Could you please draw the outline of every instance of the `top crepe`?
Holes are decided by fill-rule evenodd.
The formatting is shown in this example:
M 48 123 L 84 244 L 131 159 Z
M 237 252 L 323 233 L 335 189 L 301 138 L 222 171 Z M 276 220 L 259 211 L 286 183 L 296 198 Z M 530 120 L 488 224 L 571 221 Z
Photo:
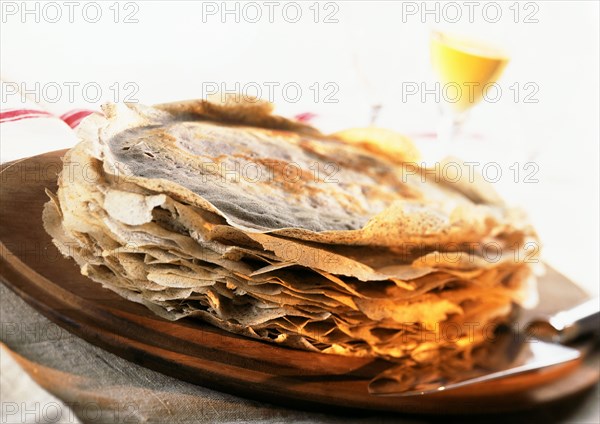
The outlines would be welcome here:
M 261 103 L 219 105 L 200 100 L 159 106 L 153 108 L 136 105 L 109 105 L 104 108 L 107 122 L 99 134 L 99 155 L 107 172 L 118 174 L 138 185 L 219 214 L 231 225 L 242 230 L 265 232 L 321 243 L 357 245 L 401 246 L 407 243 L 429 244 L 478 242 L 487 236 L 524 230 L 520 214 L 504 207 L 491 186 L 480 179 L 468 184 L 469 172 L 463 168 L 462 178 L 449 181 L 444 172 L 426 175 L 414 164 L 398 163 L 397 158 L 389 158 L 344 140 L 319 134 L 315 129 L 270 114 L 270 108 Z

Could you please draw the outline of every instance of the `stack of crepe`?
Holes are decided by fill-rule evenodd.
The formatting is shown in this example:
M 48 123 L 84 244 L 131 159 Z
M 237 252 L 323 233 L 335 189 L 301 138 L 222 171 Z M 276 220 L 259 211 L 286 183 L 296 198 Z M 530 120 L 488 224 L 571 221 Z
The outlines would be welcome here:
M 407 369 L 426 366 L 470 368 L 473 348 L 483 343 L 492 326 L 507 319 L 516 304 L 532 301 L 532 263 L 537 258 L 536 235 L 519 211 L 506 207 L 490 185 L 456 161 L 431 170 L 417 167 L 418 154 L 407 139 L 381 130 L 357 130 L 326 136 L 309 126 L 274 115 L 270 103 L 225 98 L 222 102 L 196 100 L 148 107 L 132 104 L 103 106 L 104 116 L 92 115 L 79 128 L 80 143 L 66 154 L 56 194 L 51 193 L 44 211 L 45 227 L 62 253 L 73 258 L 86 276 L 130 300 L 145 305 L 160 316 L 172 320 L 193 316 L 232 332 L 301 349 L 334 354 L 383 357 Z

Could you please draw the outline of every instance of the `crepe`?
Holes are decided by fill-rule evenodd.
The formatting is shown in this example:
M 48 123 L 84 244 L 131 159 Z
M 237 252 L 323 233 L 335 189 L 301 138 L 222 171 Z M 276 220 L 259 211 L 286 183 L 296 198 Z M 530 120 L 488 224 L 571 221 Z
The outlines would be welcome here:
M 44 226 L 61 252 L 77 261 L 82 273 L 129 300 L 143 304 L 167 320 L 197 317 L 229 331 L 297 348 L 332 354 L 380 357 L 393 362 L 402 370 L 435 366 L 456 369 L 472 367 L 471 351 L 484 343 L 489 326 L 507 320 L 515 304 L 531 303 L 535 297 L 533 267 L 539 252 L 527 248 L 538 239 L 522 213 L 507 206 L 481 177 L 472 182 L 446 179 L 442 174 L 427 178 L 414 161 L 416 150 L 395 148 L 394 155 L 388 155 L 390 145 L 375 146 L 376 140 L 361 140 L 346 133 L 327 136 L 312 127 L 271 114 L 272 106 L 261 101 L 240 103 L 229 97 L 222 103 L 200 100 L 147 107 L 135 104 L 109 104 L 103 107 L 104 116 L 92 115 L 79 126 L 80 143 L 66 154 L 57 192 L 44 207 Z

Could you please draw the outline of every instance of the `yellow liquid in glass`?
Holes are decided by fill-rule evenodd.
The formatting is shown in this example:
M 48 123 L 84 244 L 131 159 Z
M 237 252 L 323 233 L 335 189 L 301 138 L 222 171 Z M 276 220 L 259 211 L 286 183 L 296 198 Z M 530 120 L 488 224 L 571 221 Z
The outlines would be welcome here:
M 442 84 L 442 94 L 445 86 L 448 94 L 443 98 L 450 99 L 450 105 L 459 112 L 464 111 L 478 102 L 483 97 L 483 91 L 487 84 L 495 82 L 502 72 L 509 60 L 507 56 L 499 50 L 487 45 L 467 39 L 449 36 L 435 31 L 432 35 L 430 47 L 432 64 L 439 77 Z M 458 92 L 456 87 L 460 87 L 460 98 L 456 93 Z

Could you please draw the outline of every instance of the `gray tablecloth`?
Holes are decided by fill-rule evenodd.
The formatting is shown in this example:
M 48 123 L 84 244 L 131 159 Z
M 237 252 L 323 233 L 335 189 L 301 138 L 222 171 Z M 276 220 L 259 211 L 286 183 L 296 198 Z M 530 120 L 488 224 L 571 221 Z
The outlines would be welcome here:
M 424 417 L 391 415 L 358 412 L 345 415 L 331 415 L 290 409 L 244 399 L 184 382 L 136 365 L 90 344 L 54 324 L 33 309 L 4 285 L 0 283 L 1 359 L 1 389 L 2 423 L 162 423 L 223 422 L 261 422 L 382 423 L 462 422 L 518 423 L 545 422 L 600 423 L 600 392 L 598 387 L 578 399 L 547 406 L 535 411 L 500 416 L 472 417 Z

